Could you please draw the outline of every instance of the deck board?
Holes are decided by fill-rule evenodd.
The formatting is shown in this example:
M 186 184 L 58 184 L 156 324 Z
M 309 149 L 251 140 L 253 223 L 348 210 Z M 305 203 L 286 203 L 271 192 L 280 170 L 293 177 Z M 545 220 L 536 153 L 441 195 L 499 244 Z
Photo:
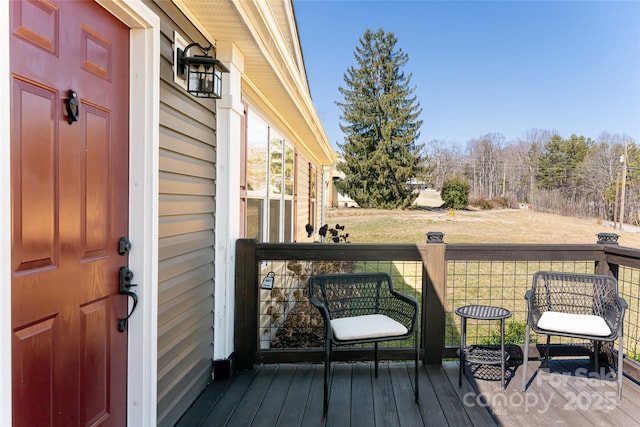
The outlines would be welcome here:
M 502 390 L 499 378 L 488 379 L 482 372 L 467 370 L 462 385 L 458 386 L 458 361 L 444 362 L 442 366 L 421 366 L 419 374 L 420 388 L 420 406 L 414 402 L 414 372 L 412 362 L 380 362 L 379 379 L 374 377 L 373 363 L 335 363 L 327 419 L 322 418 L 324 367 L 320 364 L 259 365 L 252 371 L 240 372 L 232 381 L 212 384 L 178 423 L 177 427 L 194 426 L 302 426 L 306 427 L 337 426 L 472 426 L 476 427 L 511 426 L 546 427 L 550 425 L 576 427 L 599 426 L 640 426 L 640 386 L 628 378 L 624 378 L 622 403 L 617 402 L 615 370 L 604 380 L 589 378 L 589 359 L 553 359 L 548 370 L 540 370 L 540 361 L 530 361 L 528 370 L 529 384 L 526 392 L 522 392 L 522 370 L 518 364 L 510 365 L 506 390 Z
M 288 393 L 292 386 L 292 381 L 296 371 L 296 365 L 280 365 L 273 378 L 268 388 L 251 424 L 252 427 L 273 427 L 277 422 L 283 408 Z
M 259 371 L 245 371 L 238 374 L 233 380 L 211 409 L 209 413 L 201 423 L 202 427 L 212 427 L 225 425 L 230 417 L 250 386 Z M 194 425 L 185 422 L 185 416 L 179 421 L 178 426 L 183 427 L 190 427 Z
M 442 366 L 442 375 L 446 376 L 451 384 L 456 394 L 465 407 L 466 411 L 474 426 L 490 427 L 494 427 L 498 425 L 490 410 L 482 404 L 487 401 L 481 400 L 479 403 L 475 396 L 479 395 L 468 381 L 463 381 L 461 386 L 458 385 L 458 363 L 447 363 Z M 430 375 L 436 375 L 436 369 L 433 369 Z M 436 425 L 446 425 L 446 422 Z
M 351 411 L 350 418 L 352 427 L 371 427 L 370 417 L 374 412 L 374 402 L 372 390 L 372 381 L 373 374 L 368 365 L 362 364 L 355 364 L 353 367 L 353 373 L 351 387 Z M 377 381 L 374 377 L 373 381 Z
M 310 389 L 315 371 L 315 369 L 300 368 L 295 370 L 295 374 L 292 379 L 290 388 L 286 393 L 286 397 L 283 403 L 280 415 L 275 425 L 277 427 L 286 427 L 298 425 L 302 425 L 303 420 L 308 401 L 301 398 L 301 396 L 309 396 Z
M 227 425 L 242 426 L 249 426 L 253 423 L 259 407 L 265 399 L 266 393 L 279 367 L 278 365 L 265 365 L 260 370 L 259 374 L 255 376 L 249 388 L 230 417 Z
M 352 364 L 345 364 L 337 363 L 333 365 L 333 380 L 330 387 L 329 400 L 329 406 L 327 416 L 327 425 L 343 426 L 350 425 L 350 408 L 351 382 Z
M 441 368 L 438 366 L 427 366 L 426 369 L 429 378 L 437 392 L 438 401 L 443 411 L 449 425 L 454 426 L 473 426 L 472 421 L 466 411 L 466 407 L 463 402 L 458 397 L 450 382 L 445 377 L 441 375 Z
M 425 426 L 439 427 L 447 425 L 447 420 L 442 408 L 439 403 L 437 395 L 438 391 L 433 386 L 432 382 L 430 381 L 425 369 L 421 367 L 419 376 L 420 386 L 420 394 L 419 398 L 422 417 Z
M 305 365 L 307 369 L 314 369 L 314 375 L 309 390 L 309 394 L 307 398 L 303 420 L 301 426 L 315 427 L 324 425 L 323 412 L 323 389 L 324 373 L 322 365 Z
M 396 404 L 400 425 L 409 425 L 415 420 L 422 419 L 422 415 L 419 406 L 416 404 L 414 390 L 407 368 L 404 363 L 389 365 L 389 370 L 392 381 L 393 391 L 396 398 Z
M 373 412 L 374 416 L 373 421 L 370 425 L 395 427 L 399 425 L 398 413 L 393 392 L 393 387 L 391 381 L 390 373 L 387 364 L 381 363 L 379 366 L 379 376 L 377 379 L 373 378 L 372 383 L 372 395 L 375 403 Z M 374 377 L 374 369 L 372 364 L 370 376 Z

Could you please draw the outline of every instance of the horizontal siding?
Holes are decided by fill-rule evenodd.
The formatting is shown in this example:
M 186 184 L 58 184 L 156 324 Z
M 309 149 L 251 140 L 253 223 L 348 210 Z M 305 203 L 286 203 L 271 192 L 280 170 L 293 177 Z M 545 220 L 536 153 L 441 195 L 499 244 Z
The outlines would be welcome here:
M 159 177 L 159 185 L 163 190 L 163 194 L 199 195 L 204 195 L 213 197 L 215 194 L 215 189 L 213 181 L 209 179 L 166 172 L 160 172 Z
M 162 356 L 173 348 L 179 347 L 180 340 L 187 339 L 191 339 L 198 334 L 186 334 L 183 332 L 192 329 L 196 329 L 200 330 L 202 334 L 208 335 L 211 325 L 204 327 L 202 323 L 207 323 L 211 320 L 209 316 L 202 316 L 202 311 L 212 301 L 206 300 L 202 300 L 181 313 L 176 318 L 167 319 L 159 328 L 163 335 L 159 340 L 158 353 L 160 362 L 158 366 L 159 382 L 165 384 L 173 382 L 175 375 L 169 375 L 171 371 L 167 368 L 173 366 L 172 361 L 163 359 Z M 159 395 L 169 392 L 160 388 Z M 199 354 L 200 357 L 211 357 L 206 354 Z M 195 358 L 189 355 L 192 360 L 199 360 L 199 357 Z M 204 343 L 202 343 L 205 348 L 208 346 Z M 182 334 L 180 329 L 183 329 Z
M 185 346 L 185 340 L 189 340 L 189 336 L 174 330 L 177 325 L 187 329 L 194 325 L 198 325 L 202 319 L 210 318 L 210 315 L 202 315 L 202 309 L 207 305 L 211 303 L 207 288 L 209 283 L 207 282 L 184 293 L 178 298 L 174 299 L 171 304 L 167 304 L 163 309 L 164 323 L 158 325 L 160 330 L 166 332 L 163 337 L 158 340 L 158 353 L 162 366 L 158 368 L 159 373 L 167 370 L 167 367 L 175 365 L 175 361 L 163 359 L 163 355 L 171 351 L 171 349 Z M 163 377 L 160 381 L 168 381 L 167 377 Z M 206 333 L 207 329 L 202 329 L 201 332 Z
M 159 356 L 159 361 L 163 362 L 166 358 L 170 363 L 163 363 L 165 372 L 174 371 L 188 372 L 189 374 L 179 377 L 167 375 L 163 371 L 159 371 L 159 376 L 163 379 L 158 382 L 159 389 L 167 391 L 171 389 L 174 384 L 184 382 L 184 376 L 190 376 L 194 373 L 201 371 L 203 367 L 207 362 L 207 353 L 212 350 L 202 344 L 206 338 L 204 336 L 199 340 L 195 340 L 191 337 L 186 338 L 173 347 L 171 352 L 167 352 L 164 356 Z M 160 394 L 158 396 L 160 407 L 166 406 L 167 402 L 163 402 L 170 394 L 168 393 L 164 395 Z M 189 356 L 193 353 L 201 354 L 201 360 L 194 359 Z M 206 319 L 202 323 L 209 323 Z
M 203 265 L 207 265 L 211 263 L 211 257 L 213 257 L 213 248 L 210 247 L 173 257 L 160 262 L 159 275 L 159 283 L 185 273 Z M 166 304 L 168 304 L 172 301 L 167 301 Z
M 214 199 L 210 196 L 177 195 L 172 194 L 170 195 L 161 195 L 159 202 L 160 207 L 159 211 L 161 216 L 180 215 L 206 213 L 213 213 L 215 208 Z
M 207 109 L 203 109 L 197 98 L 191 97 L 187 98 L 183 88 L 175 86 L 164 85 L 160 89 L 160 95 L 161 99 L 166 99 L 171 98 L 171 106 L 165 105 L 164 108 L 169 108 L 182 113 L 184 115 L 189 117 L 191 121 L 206 124 L 210 122 L 210 111 Z M 173 74 L 167 67 L 167 71 L 170 71 L 167 76 L 163 76 L 163 80 L 169 81 L 173 81 Z
M 159 166 L 161 171 L 170 172 L 178 174 L 194 176 L 213 180 L 215 177 L 215 170 L 212 171 L 213 163 L 175 153 L 164 150 L 160 150 Z
M 179 235 L 163 238 L 159 245 L 159 260 L 165 260 L 186 253 L 190 250 L 214 247 L 214 234 L 212 230 L 204 230 L 202 231 L 193 232 L 183 235 Z
M 205 286 L 209 286 L 211 281 L 212 275 L 211 269 L 207 266 L 202 266 L 181 275 L 167 280 L 162 283 L 160 289 L 163 299 L 170 300 L 178 298 L 182 294 L 187 293 L 198 287 Z M 169 317 L 162 319 L 168 321 L 170 321 Z M 161 337 L 161 339 L 165 339 L 165 337 Z
M 213 100 L 194 98 L 173 82 L 173 35 L 175 30 L 188 40 L 203 41 L 202 37 L 171 1 L 148 1 L 149 5 L 160 18 L 160 66 L 159 239 L 158 292 L 158 371 L 157 393 L 158 401 L 157 420 L 159 426 L 173 426 L 211 379 L 211 360 L 213 355 L 215 202 L 216 151 L 215 146 L 215 105 Z
M 184 135 L 187 135 L 197 141 L 213 146 L 216 143 L 214 139 L 215 135 L 211 133 L 211 128 L 208 127 L 206 123 L 199 122 L 187 115 L 182 111 L 170 107 L 166 105 L 161 105 L 159 115 L 161 126 L 172 129 L 176 132 L 180 132 Z M 161 149 L 163 147 L 164 139 L 161 138 L 160 145 Z
M 201 141 L 195 140 L 189 136 L 182 134 L 166 128 L 162 128 L 160 132 L 163 142 L 161 149 L 178 153 L 184 156 L 188 156 L 197 159 L 213 163 L 215 162 L 215 152 L 212 146 L 208 145 L 209 141 Z
M 195 360 L 185 357 L 179 366 L 174 367 L 183 374 L 176 377 L 171 377 L 175 380 L 166 384 L 158 383 L 161 390 L 171 390 L 170 394 L 158 394 L 158 426 L 173 426 L 186 411 L 190 405 L 199 396 L 203 389 L 202 382 L 202 378 L 210 376 L 211 368 L 207 368 L 206 365 L 211 363 L 209 359 Z M 190 354 L 206 354 L 209 349 L 203 348 L 190 348 Z M 184 402 L 189 402 L 189 405 L 184 405 Z
M 183 234 L 197 231 L 210 230 L 214 230 L 214 218 L 213 214 L 201 214 L 197 215 L 186 215 L 179 217 L 161 217 L 159 220 L 159 234 L 162 238 L 165 237 Z M 162 241 L 160 241 L 160 245 L 162 245 Z

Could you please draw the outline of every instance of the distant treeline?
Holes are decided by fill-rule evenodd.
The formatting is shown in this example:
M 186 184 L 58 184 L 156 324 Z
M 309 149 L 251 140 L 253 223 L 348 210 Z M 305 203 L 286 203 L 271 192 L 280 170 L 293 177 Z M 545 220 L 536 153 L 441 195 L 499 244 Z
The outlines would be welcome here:
M 443 141 L 435 140 L 425 144 L 429 164 L 427 181 L 439 191 L 445 181 L 455 176 L 464 177 L 470 185 L 470 198 L 475 200 L 505 198 L 514 206 L 520 203 L 530 204 L 535 210 L 570 216 L 619 220 L 624 209 L 624 223 L 639 223 L 640 205 L 638 201 L 640 193 L 640 151 L 634 140 L 627 136 L 603 132 L 596 140 L 582 136 L 572 135 L 566 138 L 552 130 L 531 129 L 519 140 L 507 143 L 503 135 L 494 133 L 470 140 L 465 148 Z

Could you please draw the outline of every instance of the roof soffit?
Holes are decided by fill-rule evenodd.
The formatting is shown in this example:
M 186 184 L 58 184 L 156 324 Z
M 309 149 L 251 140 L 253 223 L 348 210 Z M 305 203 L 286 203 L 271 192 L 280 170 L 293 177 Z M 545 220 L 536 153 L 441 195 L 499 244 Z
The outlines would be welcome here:
M 200 1 L 173 0 L 178 7 L 211 42 L 224 40 L 233 42 L 244 54 L 244 66 L 243 81 L 247 83 L 277 110 L 284 123 L 308 150 L 312 151 L 323 164 L 332 164 L 334 155 L 311 99 L 306 78 L 293 10 L 290 0 L 222 0 Z

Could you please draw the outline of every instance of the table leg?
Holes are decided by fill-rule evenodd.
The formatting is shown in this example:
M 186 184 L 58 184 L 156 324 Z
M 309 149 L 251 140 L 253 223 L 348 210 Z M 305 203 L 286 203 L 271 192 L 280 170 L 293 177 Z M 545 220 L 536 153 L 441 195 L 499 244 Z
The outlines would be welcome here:
M 464 370 L 465 360 L 465 355 L 464 351 L 466 344 L 466 318 L 461 316 L 461 334 L 460 338 L 459 361 L 459 386 L 463 385 L 462 384 L 462 378 Z
M 501 318 L 500 323 L 501 333 L 500 331 L 501 339 L 501 351 L 500 355 L 501 359 L 501 370 L 502 388 L 504 391 L 505 387 L 505 372 L 506 368 L 505 357 L 505 346 L 504 342 L 505 336 L 505 320 Z

